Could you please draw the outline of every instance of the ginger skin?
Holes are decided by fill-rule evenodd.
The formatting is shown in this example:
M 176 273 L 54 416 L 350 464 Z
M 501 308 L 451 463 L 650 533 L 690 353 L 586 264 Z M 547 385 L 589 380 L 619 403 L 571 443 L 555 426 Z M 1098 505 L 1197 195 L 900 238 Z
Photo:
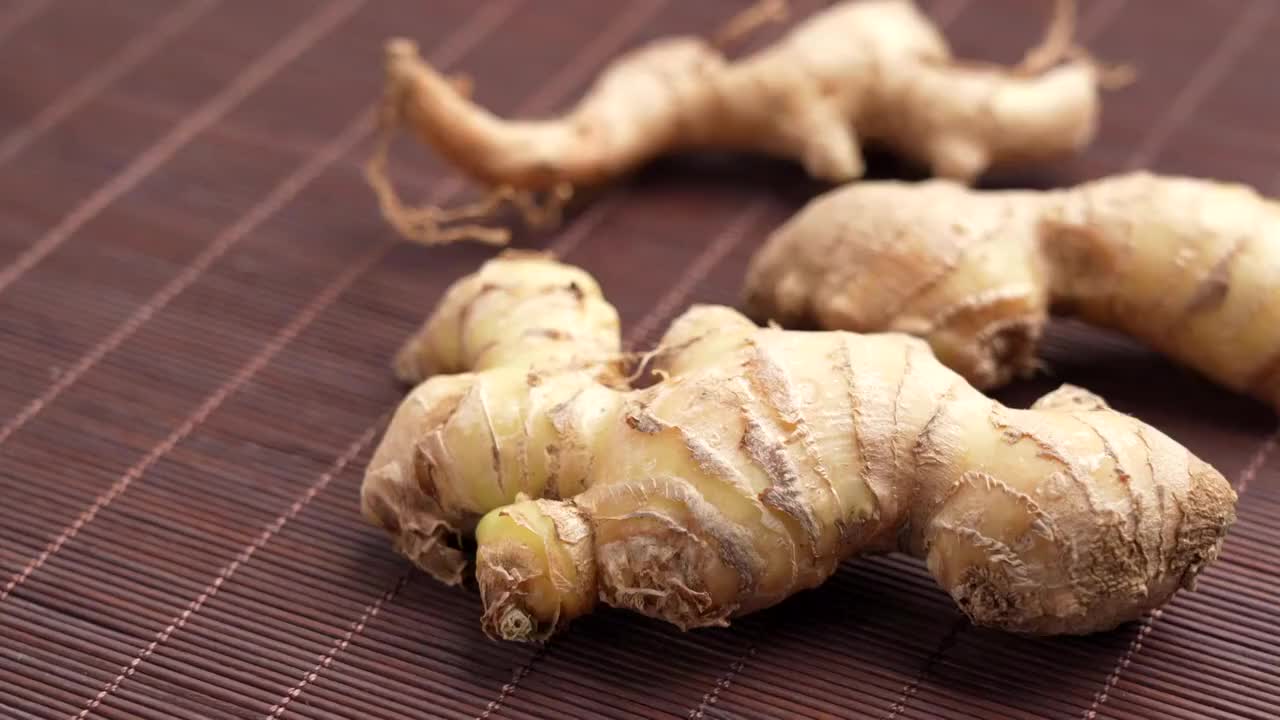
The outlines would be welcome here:
M 555 119 L 506 120 L 495 116 L 468 99 L 455 83 L 424 62 L 409 41 L 397 38 L 387 45 L 385 125 L 388 133 L 403 124 L 471 178 L 491 188 L 491 200 L 460 212 L 402 207 L 384 173 L 386 143 L 375 156 L 370 175 L 388 220 L 407 237 L 428 244 L 470 238 L 501 245 L 507 240 L 504 230 L 477 226 L 442 228 L 444 221 L 483 218 L 504 201 L 514 202 L 537 222 L 552 218 L 572 189 L 597 186 L 634 171 L 659 155 L 692 151 L 740 151 L 796 160 L 815 178 L 840 184 L 863 176 L 862 144 L 881 145 L 921 164 L 935 175 L 969 183 L 992 167 L 1026 166 L 1074 153 L 1094 138 L 1099 110 L 1099 86 L 1109 83 L 1107 73 L 1070 43 L 1074 3 L 1061 0 L 1047 39 L 1016 68 L 957 61 L 934 24 L 909 0 L 845 0 L 800 23 L 776 44 L 731 62 L 715 43 L 698 37 L 665 37 L 620 57 L 607 67 L 576 106 Z M 538 196 L 547 196 L 548 207 L 537 208 Z
M 520 492 L 552 497 L 573 495 L 582 490 L 590 452 L 577 438 L 590 436 L 599 417 L 619 396 L 612 388 L 627 388 L 621 365 L 618 314 L 603 298 L 595 280 L 581 270 L 549 261 L 540 254 L 509 251 L 450 287 L 429 320 L 396 354 L 395 375 L 405 383 L 418 383 L 395 413 L 370 463 L 362 489 L 363 515 L 392 534 L 396 549 L 443 582 L 458 584 L 466 562 L 457 542 L 487 510 L 513 502 Z
M 1036 346 L 1050 312 L 1072 313 L 1089 322 L 1126 333 L 1222 385 L 1280 408 L 1280 204 L 1238 184 L 1136 172 L 1085 183 L 1072 189 L 1055 191 L 976 191 L 945 181 L 860 183 L 821 195 L 775 232 L 752 260 L 745 284 L 746 303 L 756 319 L 771 319 L 787 327 L 808 326 L 864 332 L 897 331 L 924 337 L 941 360 L 981 389 L 993 388 L 1036 369 Z
M 695 306 L 674 322 L 661 344 L 662 381 L 641 391 L 601 383 L 580 366 L 557 375 L 541 371 L 539 383 L 489 387 L 488 421 L 451 395 L 423 390 L 462 377 L 471 388 L 490 372 L 523 372 L 517 364 L 428 380 L 405 403 L 368 469 L 362 496 L 366 516 L 390 531 L 401 550 L 441 577 L 403 538 L 407 530 L 485 513 L 476 525 L 476 575 L 484 605 L 483 627 L 491 636 L 511 640 L 542 640 L 602 601 L 689 628 L 721 625 L 824 582 L 845 558 L 897 550 L 921 559 L 974 623 L 1026 634 L 1084 633 L 1109 629 L 1165 602 L 1213 560 L 1235 515 L 1235 494 L 1220 474 L 1168 437 L 1078 388 L 1065 386 L 1026 410 L 1004 408 L 936 361 L 923 341 L 906 335 L 764 330 L 727 307 Z M 537 287 L 518 280 L 524 271 L 501 257 L 480 271 L 510 287 Z M 490 325 L 487 311 L 507 313 L 497 301 L 465 313 L 464 327 Z M 529 401 L 534 390 L 575 383 L 575 391 L 554 393 L 560 403 Z M 545 277 L 575 271 L 545 259 Z

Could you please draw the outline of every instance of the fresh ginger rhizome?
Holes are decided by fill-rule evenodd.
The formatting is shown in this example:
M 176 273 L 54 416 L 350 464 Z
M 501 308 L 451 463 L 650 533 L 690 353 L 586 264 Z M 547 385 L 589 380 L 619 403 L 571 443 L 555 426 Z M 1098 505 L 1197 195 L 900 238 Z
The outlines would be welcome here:
M 509 640 L 542 640 L 602 601 L 689 628 L 721 625 L 822 583 L 848 557 L 897 550 L 917 556 L 974 623 L 1025 634 L 1083 633 L 1109 629 L 1165 602 L 1216 557 L 1235 514 L 1235 493 L 1220 474 L 1169 437 L 1081 389 L 1065 386 L 1025 410 L 1008 408 L 983 395 L 936 359 L 925 342 L 907 335 L 764 330 L 728 307 L 694 306 L 671 325 L 654 360 L 662 381 L 642 390 L 630 389 L 619 351 L 617 314 L 587 273 L 538 255 L 506 254 L 457 282 L 397 359 L 398 373 L 417 384 L 398 410 L 366 472 L 362 493 L 364 515 L 387 531 L 398 550 L 443 582 L 458 583 L 468 566 L 455 538 L 474 533 L 485 632 Z

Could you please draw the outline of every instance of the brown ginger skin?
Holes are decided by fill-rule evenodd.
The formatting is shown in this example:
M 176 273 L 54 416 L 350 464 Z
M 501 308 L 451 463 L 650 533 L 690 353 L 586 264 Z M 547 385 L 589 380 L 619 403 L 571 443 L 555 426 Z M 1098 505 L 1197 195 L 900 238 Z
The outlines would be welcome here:
M 408 40 L 391 41 L 387 58 L 387 123 L 404 125 L 470 177 L 528 208 L 536 194 L 562 198 L 567 189 L 600 185 L 631 172 L 662 154 L 704 150 L 749 152 L 796 160 L 816 179 L 840 183 L 863 175 L 863 144 L 884 146 L 928 168 L 933 174 L 969 183 L 990 168 L 1034 164 L 1075 152 L 1094 137 L 1099 109 L 1100 70 L 1092 60 L 1070 51 L 1071 2 L 1060 0 L 1053 32 L 1021 68 L 1011 68 L 956 61 L 939 31 L 910 0 L 841 1 L 800 23 L 774 45 L 731 61 L 711 42 L 698 37 L 665 37 L 621 56 L 604 69 L 591 89 L 565 114 L 547 119 L 502 119 L 472 102 L 453 82 L 421 59 Z M 459 215 L 404 210 L 383 178 L 375 177 L 387 216 L 403 233 L 423 242 L 443 242 L 468 232 L 446 233 L 436 223 Z M 477 239 L 504 242 L 495 229 L 472 228 Z M 481 204 L 473 218 L 493 209 Z
M 442 520 L 465 533 L 478 513 L 476 575 L 485 607 L 483 626 L 493 636 L 513 640 L 541 640 L 603 601 L 689 628 L 721 625 L 823 583 L 845 558 L 899 549 L 923 560 L 944 590 L 979 624 L 1029 634 L 1084 633 L 1111 628 L 1165 602 L 1216 556 L 1234 515 L 1235 495 L 1222 476 L 1173 440 L 1078 388 L 1064 387 L 1027 410 L 1009 409 L 984 396 L 934 358 L 925 342 L 906 335 L 761 329 L 730 308 L 699 305 L 675 321 L 660 345 L 661 382 L 643 390 L 628 390 L 610 373 L 584 371 L 581 355 L 564 371 L 540 371 L 538 383 L 476 384 L 519 365 L 433 378 L 415 390 L 391 425 L 369 469 L 362 495 L 367 516 L 390 531 L 400 549 L 436 575 L 456 581 L 460 568 L 422 562 L 421 546 L 405 541 L 406 527 L 437 527 Z M 577 271 L 544 259 L 518 265 L 499 258 L 480 273 L 516 291 L 495 297 L 534 298 L 546 279 Z M 505 301 L 482 307 L 468 293 L 485 284 L 465 278 L 441 308 L 483 336 L 511 310 Z M 423 388 L 452 388 L 457 376 L 472 400 Z M 546 388 L 555 401 L 530 400 L 531 388 Z M 422 339 L 435 327 L 458 327 L 432 318 Z M 457 299 L 472 307 L 459 316 Z M 542 279 L 525 283 L 526 270 Z
M 751 315 L 789 325 L 865 332 L 900 331 L 926 338 L 940 359 L 982 389 L 993 388 L 1036 368 L 1036 346 L 1051 311 L 1069 312 L 1097 325 L 1123 331 L 1224 386 L 1280 408 L 1280 205 L 1241 185 L 1137 172 L 1094 181 L 1063 191 L 975 191 L 946 181 L 858 183 L 820 196 L 775 232 L 752 260 L 744 286 Z

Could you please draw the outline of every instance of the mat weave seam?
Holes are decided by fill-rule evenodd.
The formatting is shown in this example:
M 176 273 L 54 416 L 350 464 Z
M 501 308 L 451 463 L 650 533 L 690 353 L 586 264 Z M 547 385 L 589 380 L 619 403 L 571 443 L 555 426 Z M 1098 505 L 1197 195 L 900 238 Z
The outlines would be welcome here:
M 180 5 L 140 32 L 138 37 L 133 38 L 117 53 L 58 96 L 34 116 L 10 132 L 0 143 L 0 166 L 11 159 L 43 134 L 54 127 L 126 74 L 148 60 L 167 43 L 216 6 L 220 0 L 191 0 L 185 4 Z
M 20 28 L 34 20 L 51 6 L 52 0 L 27 0 L 24 4 L 20 5 L 11 12 L 0 18 L 0 44 L 2 44 Z
M 376 430 L 391 414 L 386 412 L 380 421 L 349 445 L 327 470 L 282 514 L 274 520 L 247 546 L 238 553 L 231 562 L 223 566 L 213 581 L 177 616 L 110 681 L 85 706 L 77 716 L 75 720 L 84 720 L 109 695 L 115 692 L 137 669 L 148 658 L 176 632 L 182 629 L 193 615 L 199 612 L 210 599 L 216 596 L 224 584 L 235 575 L 240 566 L 245 564 L 295 517 L 374 439 Z
M 349 151 L 373 129 L 373 113 L 367 110 L 360 113 L 339 135 L 319 149 L 319 154 L 307 160 L 276 186 L 257 204 L 215 237 L 213 241 L 158 291 L 149 298 L 110 334 L 92 347 L 39 396 L 33 399 L 0 427 L 0 446 L 104 358 L 129 339 L 151 319 L 201 278 L 208 269 L 260 225 L 284 207 L 332 164 L 337 157 Z
M 355 13 L 368 0 L 331 0 L 322 11 L 309 15 L 282 40 L 246 66 L 224 87 L 188 114 L 157 141 L 132 159 L 128 165 L 100 186 L 0 271 L 0 294 L 6 290 L 107 208 L 160 168 L 208 127 L 233 110 L 288 65 Z
M 541 645 L 535 653 L 513 672 L 512 680 L 502 685 L 496 698 L 488 703 L 480 714 L 476 716 L 474 720 L 486 720 L 501 709 L 507 699 L 513 695 L 520 684 L 538 662 L 549 652 L 554 639 L 554 638 Z
M 711 690 L 704 694 L 701 702 L 687 713 L 688 720 L 701 720 L 705 715 L 707 709 L 718 702 L 722 693 L 732 686 L 733 682 L 737 676 L 756 655 L 758 646 L 757 641 L 753 639 L 743 653 L 730 664 L 729 669 L 716 680 Z
M 1177 131 L 1206 98 L 1218 85 L 1224 76 L 1258 37 L 1277 5 L 1269 0 L 1253 0 L 1252 4 L 1242 11 L 1236 21 L 1227 32 L 1223 34 L 1218 44 L 1177 95 L 1168 110 L 1157 114 L 1157 118 L 1129 158 L 1128 167 L 1134 170 L 1145 168 L 1156 160 Z
M 954 622 L 948 632 L 944 634 L 937 647 L 926 659 L 921 668 L 915 676 L 903 686 L 897 699 L 883 715 L 881 720 L 894 720 L 907 710 L 911 699 L 915 696 L 924 680 L 928 677 L 929 673 L 951 647 L 955 645 L 960 636 L 969 629 L 970 625 L 967 617 L 961 617 Z
M 246 363 L 212 393 L 187 419 L 147 453 L 144 457 L 129 468 L 72 523 L 0 591 L 0 602 L 4 601 L 12 592 L 71 540 L 104 509 L 109 506 L 139 478 L 146 474 L 154 464 L 163 458 L 200 426 L 230 397 L 264 368 L 326 308 L 337 296 L 337 292 L 321 294 L 299 312 L 285 328 L 270 340 Z M 372 263 L 353 264 L 339 277 L 353 279 Z
M 338 135 L 315 147 L 297 168 L 273 187 L 263 199 L 220 232 L 209 246 L 186 264 L 179 273 L 155 293 L 111 333 L 85 353 L 43 393 L 29 402 L 21 411 L 0 426 L 0 445 L 107 355 L 117 348 L 174 299 L 197 281 L 217 261 L 264 222 L 272 217 L 295 198 L 327 169 L 343 157 L 373 130 L 374 110 L 366 109 L 357 114 Z M 478 31 L 453 33 L 442 41 L 432 60 L 438 64 L 450 64 L 500 22 L 504 16 L 492 14 L 485 17 L 488 22 L 478 23 Z
M 276 705 L 272 706 L 267 717 L 271 720 L 276 720 L 281 717 L 291 703 L 302 694 L 306 687 L 318 680 L 322 672 L 330 667 L 339 655 L 346 650 L 354 638 L 360 635 L 368 623 L 377 616 L 382 607 L 393 599 L 407 584 L 415 573 L 411 566 L 397 580 L 393 585 L 363 610 L 361 616 L 351 624 L 347 632 L 336 640 L 328 652 L 321 656 L 316 665 L 298 681 Z

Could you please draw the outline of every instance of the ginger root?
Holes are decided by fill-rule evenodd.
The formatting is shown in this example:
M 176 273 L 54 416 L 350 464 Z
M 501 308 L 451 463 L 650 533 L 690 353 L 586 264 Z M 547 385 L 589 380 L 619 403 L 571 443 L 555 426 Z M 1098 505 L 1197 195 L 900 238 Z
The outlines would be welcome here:
M 393 39 L 387 46 L 383 135 L 368 170 L 387 220 L 408 239 L 430 244 L 466 239 L 504 245 L 506 229 L 452 222 L 482 220 L 505 203 L 514 203 L 534 225 L 553 222 L 574 189 L 600 185 L 631 172 L 661 154 L 696 150 L 743 151 L 797 160 L 816 179 L 840 184 L 863 175 L 862 144 L 877 144 L 925 165 L 934 174 L 968 183 L 990 168 L 1034 164 L 1077 151 L 1094 137 L 1099 109 L 1098 88 L 1118 80 L 1071 43 L 1075 3 L 1059 0 L 1047 38 L 1013 68 L 955 60 L 941 34 L 910 0 L 845 0 L 803 21 L 776 44 L 735 61 L 727 60 L 720 46 L 778 15 L 779 0 L 766 0 L 728 24 L 718 39 L 668 36 L 617 58 L 572 110 L 550 119 L 505 120 L 478 106 L 451 80 L 425 62 L 408 39 Z M 491 189 L 485 200 L 463 209 L 407 208 L 385 174 L 389 137 L 404 125 L 464 173 Z
M 1050 311 L 1077 314 L 1088 322 L 1125 332 L 1230 389 L 1253 396 L 1280 410 L 1280 204 L 1238 184 L 1136 172 L 1093 181 L 1059 191 L 976 191 L 945 181 L 860 183 L 821 195 L 774 233 L 752 260 L 744 288 L 751 315 L 790 327 L 807 326 L 863 332 L 891 331 L 911 333 L 927 340 L 941 361 L 984 390 L 1036 369 L 1036 347 Z
M 397 409 L 372 459 L 361 490 L 364 516 L 393 534 L 396 549 L 437 578 L 452 585 L 460 582 L 466 560 L 460 549 L 462 535 L 470 533 L 481 514 L 514 501 L 520 493 L 549 497 L 570 496 L 584 489 L 591 451 L 581 440 L 597 433 L 595 426 L 620 396 L 613 388 L 625 389 L 617 312 L 604 298 L 594 278 L 581 270 L 550 261 L 540 254 L 508 251 L 452 286 L 425 325 L 399 350 L 394 362 L 397 378 L 417 385 Z
M 425 359 L 438 341 L 449 359 L 414 364 L 467 372 L 432 377 L 413 391 L 396 416 L 367 471 L 362 497 L 365 516 L 389 531 L 399 549 L 439 578 L 457 582 L 463 557 L 448 538 L 475 529 L 477 580 L 484 604 L 483 627 L 493 638 L 543 640 L 602 601 L 689 628 L 721 625 L 822 583 L 848 557 L 898 550 L 924 560 L 930 572 L 975 623 L 1027 634 L 1084 633 L 1111 628 L 1165 602 L 1216 557 L 1235 512 L 1235 493 L 1220 474 L 1168 437 L 1079 388 L 1063 387 L 1026 410 L 1010 409 L 986 397 L 936 360 L 924 342 L 908 335 L 763 329 L 727 307 L 695 306 L 674 322 L 659 348 L 660 383 L 628 391 L 609 357 L 615 326 L 518 350 L 518 336 L 544 337 L 551 321 L 612 316 L 589 277 L 549 259 L 500 257 L 454 287 L 407 355 Z M 503 363 L 473 364 L 490 342 Z M 565 303 L 561 313 L 536 311 L 542 303 Z

